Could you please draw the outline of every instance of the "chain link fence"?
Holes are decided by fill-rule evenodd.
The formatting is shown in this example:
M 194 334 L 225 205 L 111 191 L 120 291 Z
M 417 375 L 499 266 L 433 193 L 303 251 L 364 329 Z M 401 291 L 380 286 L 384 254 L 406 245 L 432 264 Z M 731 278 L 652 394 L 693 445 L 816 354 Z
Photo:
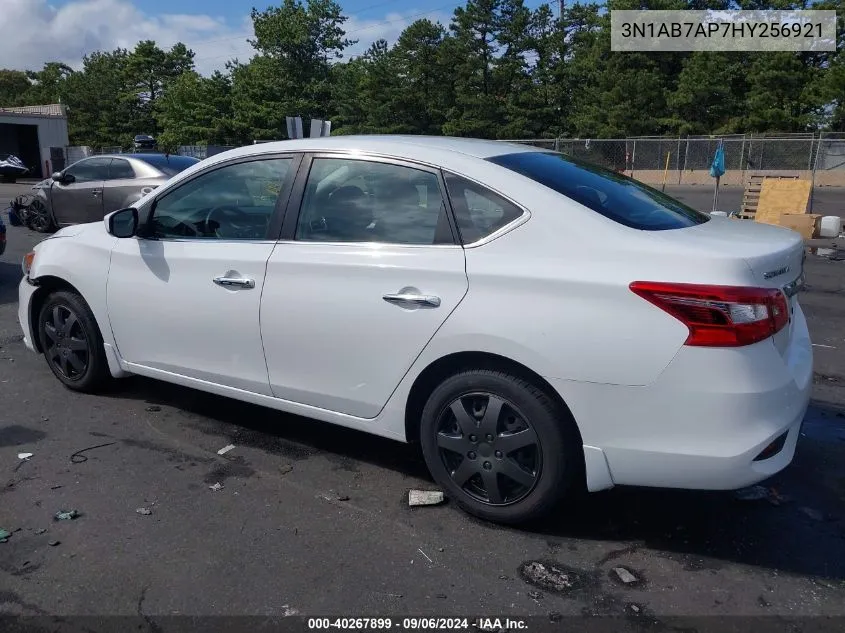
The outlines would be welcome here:
M 790 175 L 813 180 L 815 186 L 845 186 L 845 133 L 800 133 L 771 136 L 737 135 L 675 138 L 667 137 L 638 137 L 615 139 L 573 139 L 569 138 L 504 140 L 555 151 L 631 176 L 646 183 L 655 185 L 712 184 L 709 170 L 719 143 L 723 145 L 726 173 L 720 178 L 723 185 L 744 185 L 751 174 Z M 64 149 L 66 166 L 93 154 L 123 153 L 121 147 L 105 147 L 69 146 Z M 232 145 L 182 145 L 176 152 L 181 155 L 194 157 L 201 160 L 236 147 Z
M 726 173 L 721 178 L 722 183 L 728 185 L 744 185 L 750 173 L 789 174 L 813 180 L 817 185 L 832 185 L 845 186 L 845 134 L 829 134 L 797 133 L 776 136 L 733 135 L 677 138 L 663 137 L 640 137 L 620 139 L 555 139 L 509 141 L 556 150 L 579 159 L 630 175 L 648 184 L 708 184 L 712 182 L 709 172 L 715 153 L 721 142 L 724 152 Z

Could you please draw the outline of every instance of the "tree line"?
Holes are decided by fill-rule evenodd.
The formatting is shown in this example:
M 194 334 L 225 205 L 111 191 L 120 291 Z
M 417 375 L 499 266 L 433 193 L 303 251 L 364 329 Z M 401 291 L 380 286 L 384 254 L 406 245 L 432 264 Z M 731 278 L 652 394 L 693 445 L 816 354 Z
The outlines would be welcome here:
M 346 17 L 335 0 L 285 0 L 278 6 L 252 11 L 254 55 L 247 61 L 232 60 L 208 77 L 196 72 L 193 52 L 181 43 L 165 50 L 152 41 L 141 41 L 133 48 L 85 55 L 79 71 L 54 61 L 35 71 L 0 70 L 0 106 L 60 103 L 68 105 L 71 144 L 96 146 L 129 145 L 134 134 L 153 133 L 165 149 L 182 144 L 240 144 L 286 137 L 285 116 L 331 119 L 334 134 L 371 133 L 442 134 L 491 138 L 614 137 L 669 134 L 674 135 L 817 131 L 845 131 L 845 59 L 843 55 L 843 0 L 807 3 L 781 0 L 609 0 L 604 4 L 570 4 L 559 17 L 547 3 L 530 10 L 522 0 L 471 0 L 456 9 L 448 26 L 421 18 L 405 28 L 394 45 L 379 39 L 362 54 L 350 59 L 345 54 L 356 42 L 345 33 Z M 823 53 L 749 52 L 699 53 L 611 53 L 609 9 L 647 9 L 837 9 L 837 52 Z

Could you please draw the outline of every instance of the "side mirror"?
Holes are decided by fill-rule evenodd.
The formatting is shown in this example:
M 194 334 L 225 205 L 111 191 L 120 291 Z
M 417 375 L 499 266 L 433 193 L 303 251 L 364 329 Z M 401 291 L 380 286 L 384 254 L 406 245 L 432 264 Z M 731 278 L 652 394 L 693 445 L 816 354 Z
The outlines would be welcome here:
M 63 181 L 63 176 L 62 172 L 58 171 L 53 173 L 51 177 L 54 181 L 61 182 Z
M 104 219 L 108 233 L 118 238 L 127 238 L 135 236 L 138 226 L 139 221 L 137 209 L 130 207 L 113 212 L 107 215 Z

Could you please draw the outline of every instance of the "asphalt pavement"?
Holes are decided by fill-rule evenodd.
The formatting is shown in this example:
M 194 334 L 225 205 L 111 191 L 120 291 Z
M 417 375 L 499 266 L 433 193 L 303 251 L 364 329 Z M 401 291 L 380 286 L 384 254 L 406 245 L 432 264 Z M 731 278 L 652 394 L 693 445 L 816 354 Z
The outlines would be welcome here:
M 376 616 L 429 615 L 537 616 L 528 630 L 555 623 L 556 630 L 580 630 L 584 616 L 617 616 L 612 630 L 703 631 L 721 615 L 744 631 L 754 622 L 774 631 L 793 624 L 807 630 L 841 630 L 845 620 L 803 620 L 802 616 L 845 615 L 845 262 L 809 255 L 806 266 L 809 287 L 801 298 L 815 344 L 815 388 L 793 465 L 758 488 L 763 498 L 744 500 L 729 492 L 717 493 L 619 488 L 572 502 L 551 519 L 521 529 L 503 528 L 473 519 L 450 504 L 409 509 L 406 495 L 411 488 L 434 489 L 417 449 L 398 443 L 139 377 L 119 381 L 112 392 L 94 397 L 65 390 L 40 358 L 24 349 L 16 319 L 20 259 L 42 236 L 10 226 L 7 252 L 0 262 L 0 527 L 14 533 L 0 548 L 0 614 L 62 616 L 48 630 L 69 630 L 76 616 L 133 615 L 137 630 L 172 631 L 173 616 L 290 615 Z M 78 519 L 55 521 L 55 512 L 77 509 Z M 623 583 L 618 567 L 631 573 L 635 581 Z M 222 456 L 216 452 L 230 443 L 236 447 Z M 33 453 L 29 460 L 18 460 L 19 451 Z

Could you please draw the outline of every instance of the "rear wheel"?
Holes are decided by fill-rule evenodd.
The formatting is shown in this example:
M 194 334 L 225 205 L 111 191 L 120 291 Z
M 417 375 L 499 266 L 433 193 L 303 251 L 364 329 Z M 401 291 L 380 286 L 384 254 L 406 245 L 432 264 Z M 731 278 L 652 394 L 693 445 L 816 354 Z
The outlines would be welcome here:
M 472 370 L 459 373 L 446 379 L 433 391 L 423 410 L 420 428 L 423 453 L 433 477 L 459 505 L 472 514 L 494 522 L 519 523 L 538 518 L 554 509 L 565 495 L 577 485 L 582 461 L 580 440 L 573 420 L 542 390 L 521 378 L 501 372 L 488 370 Z
M 38 330 L 41 346 L 48 365 L 58 379 L 68 388 L 79 391 L 90 392 L 99 390 L 109 382 L 110 377 L 101 336 L 92 312 L 82 297 L 75 293 L 67 291 L 61 291 L 50 294 L 39 312 Z

